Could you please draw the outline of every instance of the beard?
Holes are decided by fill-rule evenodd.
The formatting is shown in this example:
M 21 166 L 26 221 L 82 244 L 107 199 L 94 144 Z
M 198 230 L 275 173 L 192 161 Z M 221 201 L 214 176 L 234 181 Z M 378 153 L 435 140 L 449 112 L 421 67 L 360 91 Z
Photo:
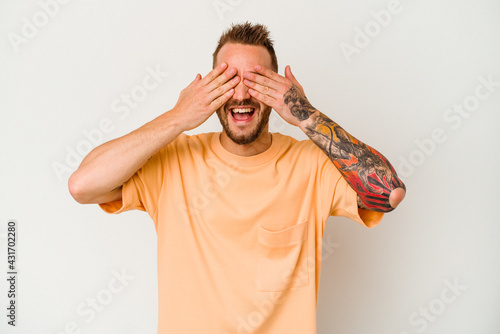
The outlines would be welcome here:
M 266 125 L 268 124 L 269 118 L 272 108 L 266 105 L 264 105 L 261 109 L 261 105 L 257 102 L 248 99 L 240 102 L 233 102 L 229 101 L 223 106 L 217 110 L 217 115 L 225 132 L 230 139 L 235 143 L 241 145 L 246 145 L 251 143 L 255 141 L 261 134 Z M 255 111 L 259 110 L 260 112 L 256 115 L 258 118 L 256 126 L 248 133 L 239 135 L 230 129 L 229 124 L 229 115 L 231 107 L 239 106 L 243 105 L 248 106 L 252 106 Z

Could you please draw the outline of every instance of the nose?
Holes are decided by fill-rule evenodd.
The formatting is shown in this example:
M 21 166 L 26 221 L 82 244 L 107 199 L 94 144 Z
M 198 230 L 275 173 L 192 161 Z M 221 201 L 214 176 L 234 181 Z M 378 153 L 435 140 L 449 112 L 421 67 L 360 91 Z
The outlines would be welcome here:
M 251 96 L 248 91 L 248 86 L 247 86 L 243 83 L 243 79 L 241 75 L 240 76 L 240 82 L 234 88 L 234 94 L 232 97 L 232 99 L 239 101 L 241 101 L 246 100 L 251 98 Z

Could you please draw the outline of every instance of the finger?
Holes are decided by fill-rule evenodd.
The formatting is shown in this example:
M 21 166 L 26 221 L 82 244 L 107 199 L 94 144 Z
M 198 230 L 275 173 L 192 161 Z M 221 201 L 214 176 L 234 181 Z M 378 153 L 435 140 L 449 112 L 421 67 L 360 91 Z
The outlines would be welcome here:
M 220 87 L 224 84 L 229 81 L 236 75 L 237 71 L 235 68 L 232 68 L 227 70 L 222 73 L 216 78 L 206 86 L 208 92 L 212 92 L 212 91 L 220 89 Z M 221 95 L 223 94 L 218 94 Z
M 233 78 L 217 88 L 210 92 L 208 95 L 209 100 L 212 101 L 219 97 L 223 95 L 228 91 L 235 87 L 240 81 L 240 77 L 238 76 L 233 77 Z
M 265 94 L 263 94 L 251 88 L 250 87 L 248 91 L 250 95 L 258 100 L 263 103 L 273 108 L 277 101 L 278 100 L 273 97 Z
M 243 83 L 250 88 L 257 91 L 262 94 L 271 96 L 272 97 L 276 99 L 280 96 L 279 95 L 278 91 L 267 86 L 259 84 L 256 82 L 245 79 Z
M 287 83 L 286 78 L 283 77 L 272 70 L 264 66 L 260 65 L 256 65 L 254 68 L 256 72 L 277 82 L 282 83 Z
M 226 92 L 222 95 L 213 100 L 210 105 L 212 110 L 218 110 L 223 105 L 232 97 L 234 93 L 234 89 L 233 88 Z
M 271 78 L 264 76 L 260 74 L 249 72 L 245 72 L 243 77 L 247 80 L 252 81 L 259 84 L 259 85 L 268 87 L 274 90 L 279 90 L 279 89 L 283 84 L 278 82 Z
M 302 87 L 298 82 L 294 75 L 293 74 L 289 65 L 288 64 L 285 68 L 285 77 L 289 79 L 296 85 L 302 89 Z
M 297 81 L 291 70 L 291 68 L 288 64 L 285 68 L 285 77 L 287 77 L 289 79 Z
M 220 75 L 222 73 L 226 70 L 227 66 L 228 66 L 227 63 L 223 62 L 207 74 L 201 81 L 201 82 L 203 86 L 207 85 Z
M 195 78 L 189 85 L 190 86 L 197 82 L 198 81 L 202 79 L 200 78 L 202 78 L 200 74 L 198 73 Z

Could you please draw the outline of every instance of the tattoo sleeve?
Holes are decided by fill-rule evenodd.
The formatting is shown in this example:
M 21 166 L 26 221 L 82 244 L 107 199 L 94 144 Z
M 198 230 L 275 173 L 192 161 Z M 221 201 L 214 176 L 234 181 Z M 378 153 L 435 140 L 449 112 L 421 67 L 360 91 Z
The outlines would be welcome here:
M 389 203 L 389 195 L 393 189 L 400 187 L 406 190 L 405 185 L 398 177 L 394 169 L 387 159 L 376 150 L 353 137 L 336 123 L 320 112 L 312 107 L 303 93 L 294 86 L 284 95 L 284 100 L 293 115 L 301 121 L 306 121 L 305 133 L 317 146 L 321 148 L 333 163 L 347 182 L 358 193 L 358 206 L 365 209 L 382 212 L 388 212 L 393 210 Z
M 284 103 L 287 104 L 293 116 L 295 116 L 299 121 L 303 121 L 309 118 L 316 111 L 308 101 L 306 97 L 299 91 L 295 85 L 293 85 L 284 96 Z

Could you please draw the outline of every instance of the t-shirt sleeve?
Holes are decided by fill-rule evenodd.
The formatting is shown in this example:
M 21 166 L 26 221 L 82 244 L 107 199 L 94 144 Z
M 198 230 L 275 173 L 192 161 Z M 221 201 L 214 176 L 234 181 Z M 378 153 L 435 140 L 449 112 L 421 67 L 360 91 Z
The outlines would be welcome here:
M 155 215 L 162 186 L 164 177 L 164 148 L 150 158 L 141 169 L 140 169 L 128 180 L 122 186 L 122 200 L 105 203 L 98 204 L 105 212 L 115 214 L 134 209 L 145 211 L 152 217 Z
M 346 217 L 355 221 L 366 227 L 371 228 L 377 225 L 383 217 L 384 213 L 359 208 L 357 202 L 357 194 L 342 176 L 335 166 L 324 153 L 318 148 L 319 153 L 318 162 L 319 173 L 322 195 L 321 193 L 322 204 L 325 212 L 329 212 L 329 216 L 341 216 Z

